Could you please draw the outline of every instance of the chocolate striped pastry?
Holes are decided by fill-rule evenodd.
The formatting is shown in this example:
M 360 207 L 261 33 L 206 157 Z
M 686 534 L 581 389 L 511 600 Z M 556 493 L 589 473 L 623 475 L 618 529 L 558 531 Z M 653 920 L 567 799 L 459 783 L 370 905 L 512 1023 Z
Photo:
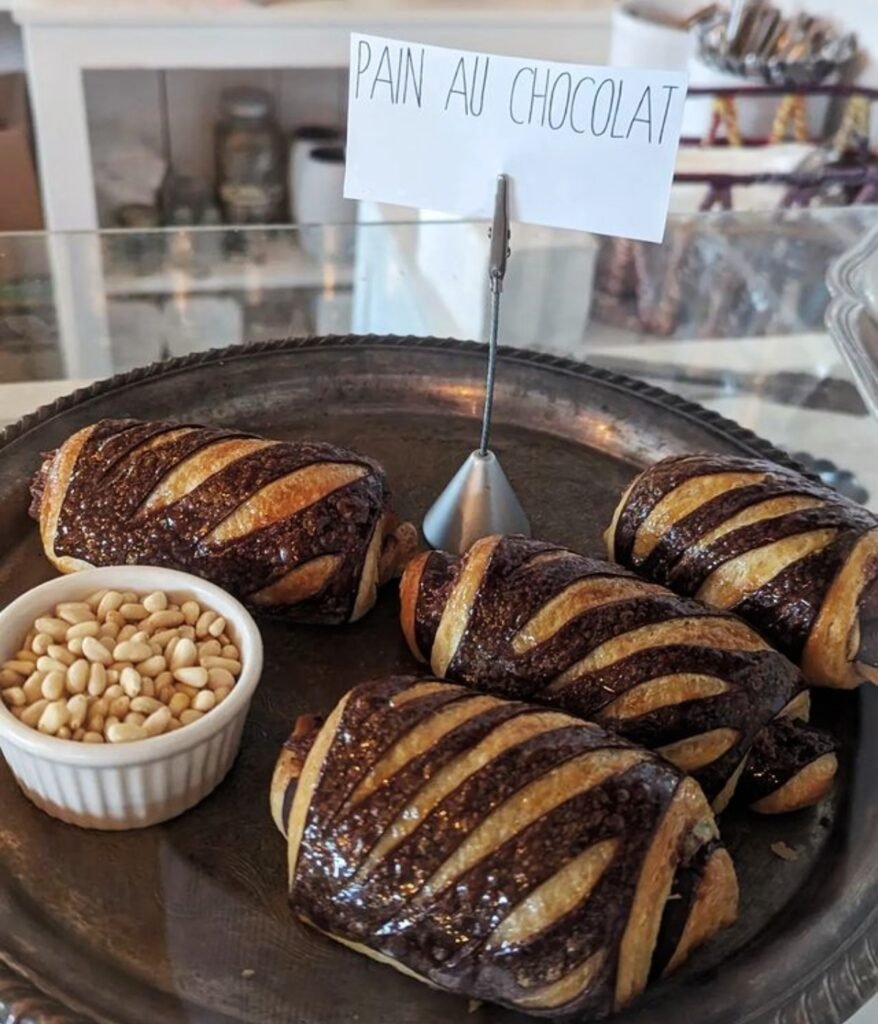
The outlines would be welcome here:
M 461 559 L 441 552 L 429 552 L 408 563 L 401 585 L 402 627 L 412 652 L 440 677 L 503 696 L 539 702 L 595 722 L 658 752 L 698 780 L 716 810 L 724 809 L 753 753 L 772 766 L 749 791 L 756 810 L 773 813 L 815 804 L 829 790 L 837 768 L 834 742 L 823 734 L 822 749 L 811 731 L 799 733 L 798 723 L 782 727 L 778 719 L 807 718 L 810 703 L 799 672 L 741 620 L 675 594 L 614 565 L 582 556 L 558 546 L 513 535 L 480 539 Z
M 167 422 L 127 420 L 103 420 L 79 431 L 46 458 L 33 483 L 32 514 L 38 521 L 46 555 L 62 573 L 116 563 L 140 563 L 179 568 L 211 580 L 255 606 L 282 610 L 296 620 L 332 623 L 355 621 L 374 605 L 378 585 L 396 574 L 417 543 L 416 530 L 409 524 L 397 525 L 389 506 L 389 494 L 383 471 L 373 460 L 325 443 L 271 441 L 241 431 Z
M 622 496 L 606 536 L 610 557 L 648 578 L 717 607 L 729 609 L 749 621 L 780 650 L 800 665 L 809 684 L 851 688 L 865 679 L 878 683 L 878 517 L 819 483 L 768 461 L 728 456 L 698 454 L 666 458 L 641 473 Z
M 327 719 L 301 718 L 278 760 L 271 787 L 272 817 L 287 839 L 290 900 L 297 915 L 332 938 L 441 989 L 548 1017 L 577 1011 L 602 1016 L 627 1004 L 654 978 L 679 966 L 691 951 L 737 917 L 737 884 L 732 861 L 720 842 L 711 810 L 697 783 L 651 753 L 597 727 L 552 710 L 499 699 L 434 680 L 394 678 L 358 685 L 341 700 Z

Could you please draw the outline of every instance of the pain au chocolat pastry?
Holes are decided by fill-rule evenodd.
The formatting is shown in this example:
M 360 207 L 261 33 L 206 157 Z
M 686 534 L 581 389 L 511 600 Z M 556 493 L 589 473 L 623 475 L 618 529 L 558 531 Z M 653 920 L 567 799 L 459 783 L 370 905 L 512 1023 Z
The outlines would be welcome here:
M 378 585 L 397 574 L 418 539 L 410 523 L 398 527 L 389 507 L 389 494 L 383 471 L 375 461 L 325 443 L 278 442 L 231 429 L 130 420 L 103 420 L 76 433 L 46 458 L 33 483 L 32 515 L 38 519 L 45 554 L 61 572 L 119 563 L 142 563 L 179 568 L 211 580 L 255 606 L 283 610 L 296 620 L 337 623 L 356 620 L 373 606 Z
M 676 968 L 693 949 L 737 917 L 737 883 L 731 859 L 721 844 L 711 810 L 697 783 L 649 752 L 595 726 L 553 710 L 503 700 L 438 681 L 398 677 L 361 684 L 345 695 L 327 719 L 302 718 L 280 755 L 271 785 L 271 808 L 276 825 L 287 838 L 290 900 L 298 916 L 334 939 L 441 989 L 548 1017 L 572 1012 L 604 1015 L 629 1003 L 652 978 Z
M 640 474 L 621 498 L 606 536 L 610 557 L 646 577 L 713 606 L 731 610 L 753 624 L 775 646 L 800 665 L 809 684 L 851 688 L 866 679 L 878 683 L 878 517 L 825 486 L 768 461 L 729 456 L 698 454 L 665 458 Z
M 772 814 L 815 804 L 828 792 L 837 769 L 834 740 L 794 723 L 781 726 L 779 719 L 807 718 L 810 704 L 799 671 L 741 620 L 682 597 L 614 565 L 582 556 L 558 546 L 513 535 L 480 539 L 461 559 L 438 551 L 422 555 L 408 564 L 401 583 L 402 627 L 412 652 L 440 677 L 503 696 L 539 702 L 595 722 L 659 753 L 698 780 L 717 811 L 725 808 L 743 774 L 749 776 L 751 753 L 761 772 L 745 789 L 756 810 Z

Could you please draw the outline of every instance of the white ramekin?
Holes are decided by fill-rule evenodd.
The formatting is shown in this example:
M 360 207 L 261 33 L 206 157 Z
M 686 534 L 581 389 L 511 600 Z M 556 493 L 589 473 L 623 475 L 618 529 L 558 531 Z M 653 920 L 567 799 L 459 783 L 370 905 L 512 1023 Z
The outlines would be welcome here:
M 117 744 L 89 744 L 47 736 L 19 722 L 0 701 L 0 749 L 23 792 L 43 811 L 70 824 L 112 830 L 146 827 L 180 814 L 208 795 L 222 780 L 236 756 L 250 702 L 261 674 L 263 657 L 261 636 L 254 621 L 243 605 L 218 586 L 186 573 L 152 566 L 111 566 L 57 577 L 23 594 L 0 612 L 0 660 L 12 658 L 37 617 L 48 614 L 60 602 L 80 600 L 100 589 L 129 590 L 144 595 L 156 590 L 166 591 L 177 602 L 191 598 L 226 618 L 229 635 L 241 652 L 242 673 L 226 699 L 199 720 L 175 731 L 143 740 Z

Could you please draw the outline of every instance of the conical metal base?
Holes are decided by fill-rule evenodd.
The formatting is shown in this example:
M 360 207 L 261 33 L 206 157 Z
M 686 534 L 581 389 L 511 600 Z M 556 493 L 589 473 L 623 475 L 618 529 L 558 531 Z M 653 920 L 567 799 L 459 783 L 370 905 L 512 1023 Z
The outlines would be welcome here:
M 517 533 L 530 536 L 530 525 L 526 514 L 496 456 L 490 451 L 483 453 L 475 451 L 467 459 L 428 511 L 423 522 L 423 534 L 432 547 L 459 554 L 465 551 L 479 538 L 498 533 Z

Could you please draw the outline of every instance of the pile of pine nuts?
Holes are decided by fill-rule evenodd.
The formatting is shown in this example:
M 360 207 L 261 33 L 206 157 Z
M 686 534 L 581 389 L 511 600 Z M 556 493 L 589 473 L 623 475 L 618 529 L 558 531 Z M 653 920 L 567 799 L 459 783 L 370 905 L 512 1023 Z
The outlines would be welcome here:
M 197 721 L 227 697 L 241 672 L 240 652 L 228 635 L 226 620 L 211 610 L 204 610 L 194 599 L 176 603 L 160 590 L 141 597 L 130 591 L 100 590 L 79 602 L 58 603 L 51 614 L 37 618 L 14 658 L 0 666 L 0 697 L 17 719 L 42 733 L 64 739 L 95 743 L 141 740 L 175 730 Z

